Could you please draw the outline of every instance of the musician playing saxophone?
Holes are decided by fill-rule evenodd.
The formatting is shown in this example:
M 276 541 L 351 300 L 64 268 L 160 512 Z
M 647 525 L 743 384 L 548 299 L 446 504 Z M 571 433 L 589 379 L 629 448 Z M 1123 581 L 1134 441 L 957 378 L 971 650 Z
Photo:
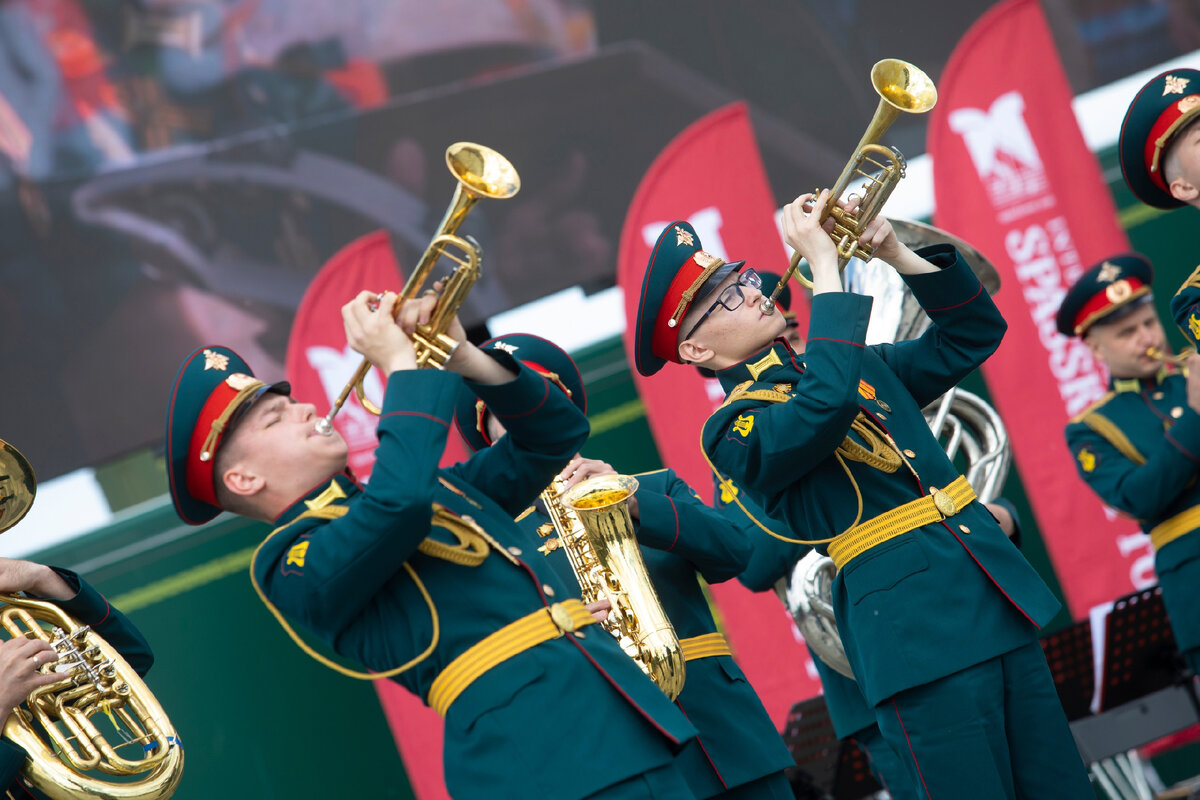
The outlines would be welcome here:
M 1152 299 L 1152 265 L 1139 254 L 1117 254 L 1089 268 L 1066 293 L 1057 316 L 1058 330 L 1068 336 L 1079 336 L 1110 373 L 1109 392 L 1068 422 L 1064 433 L 1078 474 L 1105 503 L 1137 519 L 1154 546 L 1154 561 L 1164 603 L 1177 644 L 1193 672 L 1200 672 L 1200 529 L 1200 492 L 1195 481 L 1200 453 L 1200 357 L 1190 356 L 1186 377 L 1166 355 L 1168 341 Z M 1195 275 L 1172 301 L 1172 311 L 1193 343 L 1200 324 L 1189 322 L 1200 315 Z
M 144 676 L 154 662 L 150 647 L 136 627 L 99 592 L 74 572 L 25 560 L 0 558 L 0 593 L 9 594 L 23 593 L 33 598 L 52 601 L 72 617 L 89 626 L 117 650 L 138 674 Z M 41 668 L 57 660 L 53 648 L 42 639 L 19 637 L 0 642 L 0 709 L 5 720 L 35 689 L 61 681 L 61 675 Z M 27 760 L 26 751 L 6 737 L 0 740 L 0 790 L 12 798 L 43 797 L 41 793 L 25 783 L 19 775 Z
M 438 300 L 433 292 L 405 303 L 393 323 L 396 295 L 364 292 L 342 308 L 348 343 L 387 375 L 374 471 L 367 487 L 346 470 L 347 447 L 339 435 L 319 436 L 314 405 L 293 401 L 286 384 L 266 385 L 235 353 L 213 345 L 188 356 L 179 372 L 168 417 L 167 453 L 172 496 L 182 520 L 201 523 L 225 508 L 275 525 L 251 562 L 254 584 L 281 624 L 301 626 L 340 654 L 407 688 L 445 717 L 444 771 L 448 790 L 457 799 L 512 797 L 691 797 L 674 764 L 674 752 L 696 734 L 694 728 L 609 637 L 598 632 L 592 615 L 573 597 L 568 585 L 537 552 L 540 542 L 512 521 L 571 459 L 588 434 L 586 417 L 544 377 L 502 351 L 483 351 L 469 343 L 456 319 L 447 333 L 459 343 L 444 370 L 417 370 L 410 334 L 428 320 Z M 504 442 L 450 468 L 438 469 L 458 394 L 464 386 L 502 418 L 510 431 Z
M 778 732 L 732 656 L 729 645 L 718 629 L 698 578 L 710 583 L 726 581 L 741 572 L 749 556 L 748 542 L 738 529 L 698 499 L 694 492 L 669 469 L 638 475 L 639 489 L 628 501 L 644 562 L 664 610 L 681 641 L 686 662 L 686 684 L 675 702 L 700 733 L 677 757 L 677 764 L 697 798 L 791 798 L 793 794 L 782 770 L 794 764 Z M 531 369 L 540 372 L 584 413 L 588 397 L 578 367 L 567 353 L 553 343 L 534 335 L 518 333 L 497 337 L 480 346 L 486 351 L 505 351 Z M 471 450 L 484 451 L 506 441 L 506 421 L 468 392 L 461 391 L 456 416 L 457 426 Z M 537 538 L 540 534 L 546 562 L 579 591 L 572 567 L 541 501 L 522 512 L 517 522 Z M 576 456 L 561 474 L 565 490 L 590 476 L 615 473 L 606 462 Z
M 801 358 L 780 337 L 785 320 L 760 308 L 764 291 L 756 274 L 704 252 L 695 230 L 683 220 L 667 225 L 653 247 L 640 295 L 634 352 L 638 371 L 653 376 L 669 361 L 712 368 L 730 395 L 704 426 L 702 442 L 713 469 L 787 527 L 774 534 L 808 543 L 831 555 L 839 570 L 832 584 L 834 608 L 851 667 L 883 734 L 924 796 L 944 798 L 1091 798 L 1093 794 L 1037 640 L 1037 629 L 1051 619 L 1060 604 L 957 473 L 930 430 L 920 409 L 978 367 L 999 344 L 1006 325 L 984 288 L 951 245 L 936 245 L 914 252 L 900 243 L 886 218 L 875 217 L 859 239 L 901 274 L 934 323 L 921 338 L 893 345 L 864 346 L 871 299 L 842 291 L 835 245 L 819 222 L 829 195 L 802 195 L 783 209 L 784 236 L 812 267 L 814 289 L 806 350 Z

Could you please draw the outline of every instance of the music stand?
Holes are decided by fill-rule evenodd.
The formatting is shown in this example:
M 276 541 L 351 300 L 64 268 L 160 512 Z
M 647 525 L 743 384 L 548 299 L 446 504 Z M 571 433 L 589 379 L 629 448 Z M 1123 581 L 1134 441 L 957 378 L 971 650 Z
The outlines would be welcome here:
M 1090 703 L 1095 691 L 1095 677 L 1093 661 L 1093 645 L 1090 621 L 1083 621 L 1049 635 L 1041 639 L 1041 644 L 1063 708 L 1069 722 L 1090 715 Z
M 854 740 L 841 741 L 836 775 L 833 786 L 833 795 L 836 800 L 861 800 L 861 798 L 871 797 L 883 789 L 870 770 L 868 756 Z
M 1152 798 L 1136 748 L 1200 722 L 1200 706 L 1170 630 L 1160 588 L 1156 586 L 1117 599 L 1104 621 L 1102 665 L 1098 698 L 1099 713 L 1083 716 L 1070 723 L 1077 746 L 1094 779 L 1113 797 Z
M 794 782 L 794 771 L 802 771 L 807 774 L 813 786 L 823 794 L 832 793 L 837 775 L 841 744 L 837 737 L 823 696 L 819 695 L 795 704 L 789 712 L 783 735 L 784 740 L 796 763 L 796 770 L 791 769 L 787 771 L 789 779 Z

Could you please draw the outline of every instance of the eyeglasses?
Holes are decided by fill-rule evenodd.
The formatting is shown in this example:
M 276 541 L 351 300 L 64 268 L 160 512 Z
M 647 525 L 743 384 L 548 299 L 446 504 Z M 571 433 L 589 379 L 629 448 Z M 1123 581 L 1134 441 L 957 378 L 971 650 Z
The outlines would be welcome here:
M 760 289 L 762 285 L 762 279 L 755 270 L 747 268 L 738 275 L 737 281 L 724 289 L 718 296 L 716 300 L 681 341 L 690 339 L 711 313 L 721 306 L 729 311 L 734 311 L 743 304 L 745 297 L 741 287 Z

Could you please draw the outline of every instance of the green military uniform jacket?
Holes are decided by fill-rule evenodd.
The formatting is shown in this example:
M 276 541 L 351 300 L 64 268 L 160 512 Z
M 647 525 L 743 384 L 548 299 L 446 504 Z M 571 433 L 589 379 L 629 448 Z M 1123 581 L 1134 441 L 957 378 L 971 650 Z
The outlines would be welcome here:
M 53 568 L 77 593 L 71 600 L 55 601 L 60 608 L 82 624 L 90 627 L 120 653 L 139 676 L 144 676 L 153 664 L 154 658 L 148 642 L 122 612 L 110 605 L 106 598 L 74 572 L 60 568 Z M 26 761 L 27 754 L 24 749 L 7 739 L 0 739 L 0 785 L 14 798 L 43 798 L 42 794 L 24 784 L 19 774 Z
M 937 272 L 903 277 L 934 323 L 919 339 L 892 345 L 864 346 L 871 298 L 845 293 L 820 294 L 813 298 L 807 350 L 801 359 L 782 340 L 717 374 L 724 387 L 773 392 L 778 402 L 751 397 L 729 401 L 705 423 L 702 444 L 715 467 L 787 528 L 812 539 L 829 539 L 864 521 L 949 485 L 959 475 L 928 428 L 921 409 L 981 364 L 1000 342 L 1006 325 L 981 284 L 951 246 L 924 247 L 922 255 L 941 269 Z M 869 704 L 1026 645 L 1060 607 L 1049 589 L 1007 538 L 982 503 L 972 502 L 950 519 L 910 531 L 862 553 L 842 569 L 833 583 L 834 607 L 850 663 Z M 884 432 L 905 456 L 898 469 L 890 474 L 864 461 L 844 459 L 844 466 L 835 454 L 846 439 L 870 449 L 872 444 L 851 429 L 858 419 Z
M 1181 374 L 1162 372 L 1150 379 L 1111 380 L 1109 393 L 1071 421 L 1064 430 L 1078 473 L 1105 503 L 1135 518 L 1146 533 L 1162 522 L 1200 506 L 1200 486 L 1196 480 L 1200 467 L 1200 417 L 1187 406 L 1186 380 Z M 1193 529 L 1155 551 L 1155 565 L 1173 632 L 1181 652 L 1200 648 L 1200 533 Z
M 709 583 L 724 582 L 739 573 L 749 556 L 749 544 L 734 526 L 699 500 L 685 482 L 669 469 L 638 475 L 638 535 L 644 562 L 666 613 L 681 640 L 718 632 L 707 598 L 697 578 L 698 571 Z M 795 765 L 781 737 L 739 666 L 731 656 L 714 656 L 687 661 L 685 687 L 675 702 L 700 733 L 679 756 L 679 766 L 697 797 L 710 797 Z M 565 580 L 578 586 L 567 555 L 560 549 L 548 553 L 548 560 Z M 550 520 L 541 510 L 522 518 L 522 524 L 532 531 Z
M 589 431 L 586 419 L 560 390 L 504 353 L 488 353 L 519 373 L 516 379 L 498 387 L 467 383 L 508 428 L 507 437 L 452 468 L 437 469 L 462 383 L 457 375 L 436 371 L 401 371 L 390 376 L 378 430 L 380 443 L 369 489 L 343 474 L 332 476 L 283 513 L 252 564 L 254 578 L 269 601 L 343 655 L 381 672 L 405 663 L 432 647 L 429 656 L 393 679 L 424 700 L 441 669 L 470 647 L 511 622 L 578 594 L 536 553 L 539 541 L 512 522 L 581 446 Z M 454 798 L 581 798 L 625 779 L 670 763 L 677 748 L 696 734 L 693 727 L 599 626 L 591 626 L 526 649 L 482 674 L 450 705 L 444 721 L 445 783 Z M 346 515 L 330 520 L 302 516 L 307 508 L 324 504 L 347 506 Z M 482 529 L 485 536 L 464 535 L 456 519 Z

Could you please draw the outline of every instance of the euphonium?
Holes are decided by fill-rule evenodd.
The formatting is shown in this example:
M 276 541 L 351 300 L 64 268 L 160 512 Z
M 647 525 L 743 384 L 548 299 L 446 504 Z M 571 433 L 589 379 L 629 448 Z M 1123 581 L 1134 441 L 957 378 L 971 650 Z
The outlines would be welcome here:
M 622 475 L 603 475 L 590 478 L 564 491 L 561 480 L 557 479 L 541 495 L 580 586 L 583 603 L 589 604 L 606 598 L 612 607 L 601 626 L 618 639 L 621 646 L 671 700 L 675 699 L 682 690 L 685 682 L 685 664 L 679 639 L 661 604 L 643 561 L 628 509 L 628 499 L 636 492 L 638 484 L 635 478 Z
M 874 65 L 871 72 L 872 86 L 880 96 L 879 104 L 852 157 L 831 189 L 829 200 L 821 216 L 821 223 L 832 217 L 835 225 L 829 234 L 837 246 L 840 270 L 844 268 L 851 258 L 871 259 L 874 249 L 868 244 L 860 244 L 859 240 L 868 224 L 873 220 L 905 173 L 906 162 L 899 150 L 878 145 L 877 141 L 901 113 L 925 113 L 937 103 L 936 86 L 927 75 L 913 64 L 897 59 L 884 59 Z M 793 254 L 789 267 L 772 293 L 760 306 L 764 314 L 773 313 L 777 297 L 793 274 L 805 288 L 812 288 L 811 282 L 796 272 L 801 256 L 798 252 Z M 840 208 L 837 201 L 857 175 L 866 179 L 858 207 L 851 211 Z
M 23 748 L 29 756 L 21 773 L 34 788 L 55 800 L 159 800 L 172 796 L 181 776 L 184 760 L 181 744 L 163 709 L 133 668 L 108 642 L 49 602 L 16 595 L 0 594 L 0 624 L 10 637 L 40 637 L 53 647 L 58 660 L 42 665 L 40 671 L 60 674 L 61 681 L 35 689 L 9 716 L 2 735 Z M 0 439 L 0 533 L 15 524 L 31 505 L 36 485 L 32 471 L 19 452 Z
M 445 156 L 448 167 L 458 183 L 455 193 L 434 237 L 403 287 L 395 307 L 397 314 L 403 302 L 414 298 L 420 293 L 436 263 L 444 256 L 458 265 L 444 284 L 429 322 L 417 328 L 412 338 L 419 368 L 443 368 L 459 344 L 446 333 L 456 313 L 479 276 L 480 248 L 472 237 L 460 237 L 455 234 L 479 198 L 505 199 L 514 196 L 520 190 L 520 179 L 516 170 L 505 157 L 488 147 L 468 142 L 458 142 L 447 148 Z M 369 360 L 364 359 L 325 417 L 317 422 L 317 431 L 325 436 L 332 433 L 332 422 L 352 390 L 368 413 L 379 415 L 380 409 L 365 396 L 363 381 L 371 366 Z M 459 251 L 461 255 L 452 254 L 451 248 Z

